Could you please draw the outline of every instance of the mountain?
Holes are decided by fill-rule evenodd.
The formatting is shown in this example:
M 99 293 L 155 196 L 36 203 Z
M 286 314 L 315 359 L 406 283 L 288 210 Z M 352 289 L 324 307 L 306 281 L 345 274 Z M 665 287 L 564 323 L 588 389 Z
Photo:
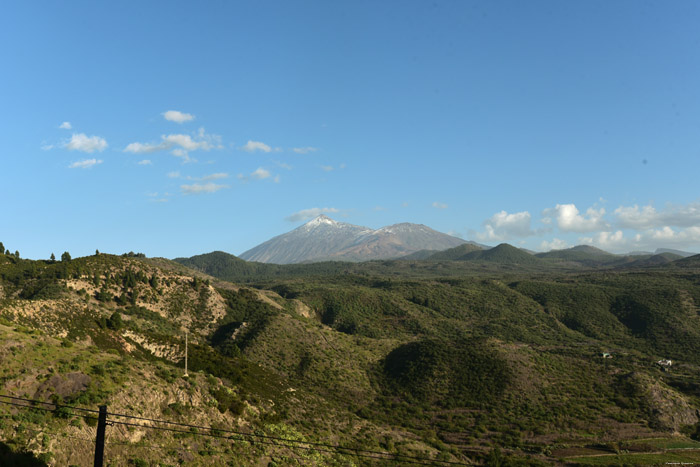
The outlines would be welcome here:
M 396 224 L 375 230 L 369 228 L 336 221 L 324 215 L 320 215 L 307 223 L 287 233 L 275 237 L 245 252 L 239 256 L 242 260 L 266 263 L 284 264 L 333 260 L 350 261 L 360 261 L 393 258 L 407 255 L 422 250 L 444 250 L 465 243 L 462 239 L 438 232 L 424 225 L 405 223 Z
M 277 236 L 239 255 L 240 259 L 265 263 L 275 263 L 280 264 L 297 263 L 317 258 L 322 258 L 330 256 L 337 252 L 354 245 L 361 239 L 370 235 L 373 231 L 368 228 L 335 221 L 324 215 L 321 215 L 288 233 Z

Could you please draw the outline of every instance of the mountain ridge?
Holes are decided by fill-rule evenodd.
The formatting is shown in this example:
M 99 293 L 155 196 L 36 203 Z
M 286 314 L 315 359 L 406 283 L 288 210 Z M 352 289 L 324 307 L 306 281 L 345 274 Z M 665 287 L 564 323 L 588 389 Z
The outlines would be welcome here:
M 374 229 L 336 221 L 323 214 L 291 231 L 274 237 L 239 255 L 239 259 L 264 263 L 285 264 L 334 260 L 338 261 L 359 261 L 395 258 L 408 255 L 421 250 L 444 250 L 466 243 L 466 241 L 434 230 L 422 224 L 400 223 Z

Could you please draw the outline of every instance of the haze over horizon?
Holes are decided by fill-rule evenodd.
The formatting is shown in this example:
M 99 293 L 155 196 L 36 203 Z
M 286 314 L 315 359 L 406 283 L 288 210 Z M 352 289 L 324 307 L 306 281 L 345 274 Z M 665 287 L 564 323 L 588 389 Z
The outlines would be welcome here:
M 237 255 L 324 213 L 336 220 L 375 229 L 402 222 L 421 224 L 465 239 L 492 245 L 503 242 L 537 251 L 587 244 L 616 253 L 663 248 L 700 252 L 700 195 L 696 176 L 700 171 L 700 5 L 696 2 L 531 2 L 512 1 L 345 3 L 272 1 L 247 4 L 168 2 L 75 3 L 63 4 L 18 2 L 5 6 L 0 22 L 0 44 L 5 67 L 0 79 L 4 146 L 0 239 L 8 249 L 35 260 L 68 250 L 74 257 L 104 252 L 142 251 L 150 256 L 183 257 L 221 249 Z

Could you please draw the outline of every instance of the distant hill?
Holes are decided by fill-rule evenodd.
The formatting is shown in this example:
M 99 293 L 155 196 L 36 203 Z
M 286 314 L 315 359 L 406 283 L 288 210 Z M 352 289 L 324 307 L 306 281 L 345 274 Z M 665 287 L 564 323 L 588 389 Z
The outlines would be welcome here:
M 473 261 L 515 265 L 528 265 L 539 264 L 540 260 L 526 251 L 505 243 L 492 248 L 483 248 L 481 245 L 471 242 L 450 249 L 435 253 L 425 259 L 432 261 Z
M 491 249 L 474 251 L 464 256 L 462 260 L 473 261 L 480 261 L 497 263 L 502 264 L 525 265 L 532 265 L 541 263 L 540 259 L 533 255 L 506 243 L 502 243 Z
M 642 256 L 627 256 L 623 258 L 630 260 L 629 261 L 617 267 L 626 268 L 643 268 L 665 266 L 683 258 L 681 256 L 671 253 L 663 253 L 659 254 Z
M 426 260 L 431 256 L 440 252 L 436 250 L 420 250 L 418 251 L 398 258 L 396 259 L 409 261 L 410 260 Z
M 684 268 L 700 268 L 700 254 L 692 256 L 688 257 L 674 261 L 671 264 L 672 266 Z
M 241 254 L 240 258 L 247 261 L 255 261 L 264 263 L 285 264 L 324 261 L 361 261 L 394 258 L 401 257 L 422 250 L 442 250 L 462 244 L 464 240 L 436 231 L 424 225 L 405 223 L 396 224 L 375 230 L 369 228 L 336 221 L 324 215 L 322 215 L 289 232 L 273 238 Z
M 654 252 L 644 251 L 633 251 L 625 254 L 628 256 L 639 256 L 643 255 L 650 256 L 657 255 L 665 253 L 669 253 L 683 257 L 687 257 L 696 255 L 696 253 L 688 252 L 680 250 L 665 248 L 657 248 Z
M 352 263 L 336 261 L 320 262 L 305 264 L 294 264 L 280 265 L 246 261 L 228 253 L 219 251 L 194 256 L 190 258 L 177 258 L 173 260 L 183 266 L 224 280 L 240 282 L 250 282 L 256 280 L 267 280 L 282 277 L 304 277 L 320 275 L 332 275 L 346 272 Z
M 552 262 L 553 261 L 575 264 L 586 267 L 598 268 L 602 267 L 609 268 L 622 268 L 626 269 L 633 268 L 643 268 L 663 266 L 671 263 L 684 257 L 667 250 L 657 249 L 657 253 L 644 252 L 640 251 L 628 253 L 625 255 L 616 255 L 588 245 L 580 245 L 572 248 L 559 250 L 553 250 L 549 252 L 535 254 L 538 258 Z
M 266 272 L 266 265 L 260 263 L 248 262 L 228 253 L 219 251 L 194 256 L 189 258 L 175 258 L 174 261 L 195 270 L 220 278 L 235 277 L 237 278 L 256 275 Z
M 430 260 L 464 260 L 465 256 L 476 251 L 481 251 L 484 249 L 482 247 L 473 243 L 467 243 L 462 245 L 439 252 L 433 254 L 426 258 Z
M 580 245 L 568 249 L 554 250 L 547 252 L 534 255 L 541 259 L 578 263 L 585 266 L 595 267 L 613 263 L 620 260 L 620 256 L 612 254 L 600 249 L 587 245 Z
M 695 254 L 697 253 L 688 252 L 674 249 L 662 248 L 657 248 L 655 252 L 655 254 L 669 253 L 683 257 L 689 257 L 697 255 Z

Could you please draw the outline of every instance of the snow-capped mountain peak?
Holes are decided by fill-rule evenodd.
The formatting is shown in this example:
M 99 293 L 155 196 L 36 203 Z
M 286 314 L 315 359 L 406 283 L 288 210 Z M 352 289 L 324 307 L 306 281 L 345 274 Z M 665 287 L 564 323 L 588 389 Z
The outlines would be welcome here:
M 250 261 L 255 261 L 280 264 L 327 260 L 331 259 L 357 261 L 388 258 L 402 256 L 420 250 L 440 250 L 454 247 L 464 243 L 464 240 L 441 233 L 420 224 L 400 223 L 375 230 L 365 227 L 336 221 L 322 214 L 291 231 L 273 238 L 241 254 L 240 258 Z
M 321 225 L 336 225 L 340 223 L 336 221 L 323 214 L 322 214 L 304 224 L 305 227 L 312 228 Z

